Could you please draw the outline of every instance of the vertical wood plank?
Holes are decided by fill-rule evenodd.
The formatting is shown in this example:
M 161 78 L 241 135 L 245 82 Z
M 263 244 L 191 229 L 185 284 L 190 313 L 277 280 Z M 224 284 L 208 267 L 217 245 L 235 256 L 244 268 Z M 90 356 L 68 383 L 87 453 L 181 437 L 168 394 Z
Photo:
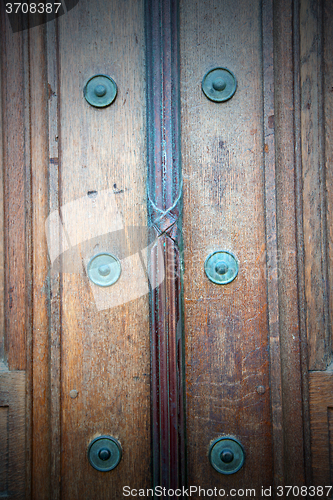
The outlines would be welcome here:
M 5 351 L 9 368 L 13 370 L 24 370 L 26 365 L 26 297 L 25 292 L 27 284 L 26 275 L 26 232 L 27 228 L 26 205 L 25 141 L 24 80 L 24 63 L 22 39 L 22 33 L 13 34 L 3 7 L 1 13 L 2 53 L 2 94 L 3 116 L 3 129 L 6 133 L 3 149 L 4 172 L 3 176 L 4 188 L 4 207 L 5 225 L 4 229 L 5 303 Z
M 3 182 L 4 170 L 3 143 L 4 128 L 3 123 L 3 94 L 2 89 L 3 85 L 2 80 L 3 80 L 2 63 L 3 46 L 4 42 L 3 37 L 0 37 L 0 360 L 3 361 L 5 354 L 4 346 L 5 338 L 4 331 L 5 317 L 4 319 L 5 285 L 4 260 L 4 227 L 5 223 L 4 208 L 4 186 Z M 0 26 L 2 29 L 2 22 L 0 22 Z
M 206 487 L 245 487 L 259 488 L 273 483 L 272 429 L 270 420 L 269 359 L 266 275 L 265 200 L 263 163 L 264 151 L 262 33 L 263 24 L 261 2 L 247 2 L 211 1 L 185 2 L 181 4 L 181 38 L 182 154 L 184 178 L 184 273 L 187 405 L 188 467 L 189 483 Z M 208 453 L 211 440 L 224 435 L 232 435 L 239 439 L 245 448 L 246 460 L 244 467 L 232 476 L 225 476 L 216 472 L 209 463 Z M 200 84 L 205 73 L 215 67 L 228 67 L 236 76 L 238 85 L 235 95 L 226 103 L 213 103 L 203 95 Z M 204 271 L 204 260 L 211 252 L 220 249 L 232 251 L 237 257 L 240 264 L 238 277 L 229 285 L 219 286 L 209 282 Z
M 153 462 L 153 484 L 174 489 L 185 484 L 184 402 L 183 397 L 184 372 L 182 326 L 181 245 L 180 220 L 182 191 L 180 161 L 179 85 L 178 2 L 172 0 L 146 1 L 147 86 L 147 130 L 148 152 L 148 206 L 150 217 L 150 223 L 154 229 L 158 242 L 151 252 L 151 268 L 158 271 L 164 269 L 164 278 L 161 284 L 151 291 L 152 408 Z
M 294 120 L 295 105 L 294 90 L 294 74 L 293 59 L 298 57 L 297 49 L 294 45 L 293 7 L 291 3 L 282 0 L 275 3 L 274 14 L 275 72 L 275 92 L 277 105 L 275 115 L 276 158 L 277 204 L 279 263 L 279 296 L 282 384 L 283 413 L 284 451 L 284 478 L 285 484 L 304 484 L 305 480 L 304 453 L 302 382 L 301 337 L 298 303 L 297 234 L 295 215 L 296 214 L 295 177 L 296 160 L 294 143 L 295 139 Z
M 327 347 L 332 354 L 332 345 L 333 305 L 333 269 L 332 265 L 333 261 L 333 174 L 332 170 L 333 156 L 333 83 L 333 37 L 332 33 L 333 13 L 333 4 L 328 0 L 324 1 L 323 24 L 323 29 L 324 45 L 323 49 L 324 59 L 324 80 L 323 84 L 324 88 L 323 92 L 324 96 L 324 117 L 325 137 L 324 141 L 325 151 L 325 174 L 326 188 L 325 192 L 326 196 L 326 219 L 327 237 L 326 241 L 327 247 L 327 272 L 326 276 L 328 288 L 328 297 L 329 315 L 328 319 L 329 337 Z
M 284 455 L 282 405 L 281 380 L 281 355 L 279 313 L 279 291 L 278 286 L 279 268 L 279 259 L 277 243 L 276 196 L 275 147 L 275 140 L 274 123 L 275 119 L 274 90 L 273 30 L 273 2 L 264 0 L 262 13 L 263 31 L 262 29 L 263 59 L 264 107 L 264 136 L 265 144 L 264 148 L 265 170 L 265 207 L 267 266 L 267 294 L 269 329 L 270 377 L 273 447 L 272 452 L 274 459 L 274 486 L 281 485 L 283 478 L 283 467 Z
M 327 261 L 326 193 L 325 155 L 325 144 L 323 86 L 323 49 L 324 45 L 323 20 L 323 6 L 321 1 L 303 0 L 301 3 L 300 20 L 301 74 L 301 114 L 302 148 L 303 194 L 303 225 L 305 246 L 304 250 L 306 313 L 309 360 L 309 369 L 314 370 L 325 370 L 331 361 L 331 331 L 330 333 L 328 290 L 329 279 Z
M 51 488 L 53 500 L 59 500 L 61 493 L 61 426 L 60 422 L 61 414 L 61 354 L 60 350 L 61 340 L 61 286 L 60 269 L 50 269 L 48 277 L 49 281 L 49 299 L 50 362 L 50 423 L 51 431 L 50 444 L 52 451 L 50 458 L 51 478 Z M 46 24 L 47 77 L 48 91 L 48 140 L 49 182 L 48 187 L 49 191 L 48 208 L 50 214 L 59 212 L 60 182 L 59 133 L 58 121 L 59 103 L 59 64 L 58 41 L 58 29 L 57 21 Z M 56 240 L 62 241 L 58 232 L 57 232 Z M 59 255 L 64 249 L 58 248 Z M 60 231 L 60 227 L 56 227 L 55 231 Z
M 81 0 L 75 8 L 59 19 L 59 94 L 60 152 L 61 224 L 67 234 L 67 241 L 71 246 L 62 256 L 67 267 L 62 274 L 61 357 L 61 426 L 62 474 L 61 493 L 64 498 L 79 499 L 121 498 L 123 485 L 146 487 L 150 486 L 150 364 L 149 341 L 149 314 L 148 293 L 139 294 L 142 281 L 135 259 L 139 243 L 126 240 L 128 227 L 147 227 L 145 115 L 145 67 L 144 2 L 94 1 Z M 115 470 L 103 474 L 92 468 L 87 459 L 87 446 L 96 435 L 111 435 L 120 441 L 123 451 L 122 460 Z M 111 287 L 102 289 L 90 281 L 86 273 L 86 267 L 90 258 L 103 251 L 113 253 L 121 259 L 122 273 L 118 282 Z M 83 88 L 89 78 L 100 73 L 112 76 L 118 87 L 117 99 L 110 107 L 99 109 L 90 106 L 84 99 Z M 119 221 L 118 233 L 113 232 L 113 221 Z M 113 304 L 118 295 L 123 297 L 123 303 Z M 77 397 L 71 397 L 70 391 L 77 391 Z M 123 258 L 128 249 L 130 260 Z
M 49 330 L 48 260 L 45 229 L 45 222 L 48 215 L 48 121 L 48 99 L 45 24 L 29 30 L 30 86 L 31 147 L 32 203 L 32 266 L 33 280 L 32 303 L 33 312 L 32 347 L 32 447 L 32 495 L 36 500 L 51 496 L 50 481 L 50 410 L 49 359 L 50 353 Z

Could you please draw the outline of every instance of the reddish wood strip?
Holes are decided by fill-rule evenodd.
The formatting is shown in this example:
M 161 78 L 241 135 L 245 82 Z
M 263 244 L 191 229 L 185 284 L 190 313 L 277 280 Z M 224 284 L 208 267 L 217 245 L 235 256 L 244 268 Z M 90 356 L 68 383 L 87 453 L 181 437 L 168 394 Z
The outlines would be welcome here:
M 152 384 L 153 460 L 153 484 L 173 488 L 177 488 L 185 482 L 185 467 L 183 393 L 182 305 L 181 296 L 181 266 L 179 248 L 181 241 L 179 227 L 181 186 L 179 130 L 179 74 L 178 35 L 178 2 L 174 0 L 149 1 L 146 4 L 147 87 L 148 161 L 148 206 L 151 223 L 155 230 L 161 251 L 154 249 L 151 255 L 151 268 L 156 272 L 163 269 L 165 274 L 163 282 L 151 294 Z
M 329 315 L 328 321 L 329 335 L 327 349 L 332 353 L 332 341 L 333 333 L 332 329 L 333 321 L 333 229 L 333 171 L 332 167 L 333 161 L 333 68 L 333 35 L 332 31 L 333 19 L 333 3 L 328 0 L 324 1 L 323 24 L 323 31 L 324 45 L 323 49 L 324 57 L 324 79 L 323 83 L 324 117 L 325 136 L 324 140 L 325 152 L 326 212 L 326 223 L 327 233 L 326 237 L 327 251 L 327 266 L 328 303 Z

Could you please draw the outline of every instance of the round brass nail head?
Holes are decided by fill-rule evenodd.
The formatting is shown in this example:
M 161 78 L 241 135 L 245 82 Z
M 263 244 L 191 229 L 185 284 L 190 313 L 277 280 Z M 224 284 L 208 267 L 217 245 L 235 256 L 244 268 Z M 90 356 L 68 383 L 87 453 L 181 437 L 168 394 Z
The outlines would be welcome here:
M 94 90 L 95 93 L 97 97 L 103 97 L 106 93 L 107 90 L 105 86 L 103 85 L 97 85 Z
M 235 94 L 237 86 L 237 81 L 235 75 L 228 68 L 219 67 L 211 70 L 207 72 L 203 78 L 202 83 L 202 89 L 207 98 L 215 102 L 223 102 L 229 100 Z
M 234 458 L 234 455 L 232 451 L 228 449 L 226 449 L 222 451 L 220 456 L 222 461 L 225 463 L 231 463 Z
M 103 287 L 107 287 L 112 285 L 116 283 L 120 277 L 121 273 L 121 265 L 119 259 L 113 255 L 108 253 L 100 253 L 93 257 L 89 262 L 87 268 L 87 273 L 90 280 L 96 285 Z
M 108 106 L 115 100 L 117 93 L 117 86 L 114 80 L 110 76 L 99 74 L 101 75 L 96 75 L 89 79 L 84 88 L 84 96 L 87 101 L 91 106 L 101 108 Z
M 114 438 L 110 436 L 99 436 L 93 440 L 90 444 L 88 448 L 88 458 L 89 462 L 96 470 L 105 472 L 113 470 L 119 463 L 121 459 L 122 455 L 122 451 L 120 443 Z
M 204 266 L 205 272 L 209 280 L 216 284 L 222 285 L 227 284 L 233 281 L 236 277 L 238 273 L 239 268 L 237 259 L 231 252 L 224 250 L 220 250 L 212 253 L 206 258 Z
M 211 445 L 209 453 L 209 459 L 212 466 L 219 473 L 228 475 L 236 473 L 244 465 L 245 455 L 242 445 L 233 437 L 225 437 L 215 440 Z
M 111 454 L 110 450 L 106 448 L 102 448 L 98 453 L 99 458 L 104 461 L 108 460 L 110 458 Z
M 99 275 L 100 274 L 102 276 L 108 276 L 106 275 L 110 274 L 110 269 L 109 265 L 103 265 L 98 268 Z
M 217 91 L 221 91 L 225 89 L 226 86 L 226 82 L 222 79 L 224 78 L 219 77 L 214 80 L 212 84 L 213 88 Z
M 72 399 L 75 399 L 78 395 L 78 391 L 74 389 L 70 391 L 69 394 Z

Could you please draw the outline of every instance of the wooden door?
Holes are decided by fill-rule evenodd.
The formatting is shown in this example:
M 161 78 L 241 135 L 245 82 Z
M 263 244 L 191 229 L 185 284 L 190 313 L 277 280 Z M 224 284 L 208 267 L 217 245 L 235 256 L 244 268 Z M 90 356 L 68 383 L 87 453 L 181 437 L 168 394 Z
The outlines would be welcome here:
M 332 157 L 332 6 L 330 0 L 314 1 L 226 0 L 64 1 L 56 17 L 53 2 L 47 15 L 6 13 L 9 7 L 1 4 L 1 112 L 2 120 L 1 259 L 0 472 L 0 497 L 17 499 L 113 499 L 150 495 L 155 487 L 155 496 L 200 498 L 204 494 L 215 497 L 331 497 L 332 467 L 331 229 Z M 244 450 L 244 465 L 234 474 L 219 473 L 210 462 L 211 447 L 222 438 L 237 440 Z M 221 103 L 207 98 L 201 87 L 204 76 L 215 68 L 227 68 L 236 76 L 237 88 L 233 96 Z M 121 451 L 120 463 L 111 471 L 98 471 L 89 462 L 89 445 L 100 436 L 114 437 Z M 232 253 L 239 266 L 237 277 L 226 285 L 212 282 L 205 271 L 206 258 L 218 250 Z M 109 75 L 117 86 L 116 98 L 108 107 L 95 107 L 85 99 L 84 88 L 93 75 Z M 90 263 L 99 254 L 110 254 L 120 261 L 121 275 L 111 286 L 99 286 L 91 280 Z

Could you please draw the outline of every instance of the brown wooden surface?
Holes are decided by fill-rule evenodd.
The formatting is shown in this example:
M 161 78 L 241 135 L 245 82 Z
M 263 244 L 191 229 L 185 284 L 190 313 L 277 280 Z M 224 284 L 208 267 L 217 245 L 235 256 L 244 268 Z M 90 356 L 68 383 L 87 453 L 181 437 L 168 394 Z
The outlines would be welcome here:
M 207 487 L 256 487 L 273 484 L 272 430 L 270 420 L 269 365 L 268 348 L 267 299 L 265 273 L 266 254 L 265 245 L 263 155 L 264 150 L 263 119 L 261 11 L 259 2 L 209 2 L 181 2 L 181 42 L 182 148 L 184 187 L 184 228 L 185 272 L 184 276 L 187 402 L 188 475 L 189 483 Z M 246 461 L 243 469 L 233 476 L 224 476 L 216 472 L 208 462 L 209 442 L 222 435 L 233 435 L 241 441 L 245 449 Z M 221 104 L 212 103 L 202 94 L 201 81 L 208 69 L 223 65 L 235 73 L 238 83 L 237 91 L 231 100 Z M 234 252 L 240 262 L 239 274 L 235 281 L 226 286 L 218 286 L 207 280 L 204 271 L 204 260 L 211 251 L 225 249 Z M 257 392 L 258 386 L 264 386 L 264 395 Z
M 270 387 L 272 429 L 273 441 L 272 454 L 274 458 L 274 486 L 280 485 L 283 477 L 284 447 L 282 421 L 283 404 L 281 386 L 281 347 L 280 336 L 278 279 L 279 275 L 279 254 L 277 242 L 276 197 L 275 129 L 274 80 L 274 62 L 273 51 L 274 47 L 273 28 L 273 1 L 263 1 L 262 20 L 263 54 L 263 84 L 264 126 L 265 204 L 265 208 L 267 267 L 267 307 L 269 326 Z
M 222 0 L 180 1 L 180 23 L 182 150 L 184 193 L 185 332 L 186 336 L 188 483 L 205 487 L 258 487 L 276 484 L 311 484 L 309 422 L 314 485 L 330 484 L 333 468 L 330 458 L 333 449 L 332 384 L 331 362 L 332 288 L 332 112 L 333 108 L 332 1 L 299 0 L 292 4 L 284 0 L 259 2 Z M 82 1 L 58 21 L 13 35 L 2 12 L 1 76 L 3 143 L 3 210 L 0 214 L 0 247 L 4 245 L 0 264 L 4 325 L 4 349 L 0 348 L 0 435 L 3 452 L 0 459 L 0 493 L 17 489 L 10 498 L 95 499 L 121 498 L 125 483 L 135 488 L 152 486 L 150 359 L 148 289 L 137 252 L 142 242 L 112 237 L 113 227 L 147 226 L 146 93 L 144 18 L 144 2 Z M 209 442 L 222 435 L 233 435 L 245 445 L 246 466 L 234 476 L 220 476 L 208 463 Z M 93 286 L 86 275 L 86 266 L 92 255 L 105 250 L 131 259 L 124 261 L 122 277 L 113 289 L 121 303 L 114 306 L 115 294 Z M 113 472 L 103 475 L 89 466 L 86 453 L 89 442 L 100 433 L 118 437 L 123 447 L 123 460 Z M 209 101 L 200 90 L 204 72 L 219 65 L 232 69 L 239 84 L 234 98 L 220 105 Z M 233 250 L 240 262 L 239 276 L 224 288 L 208 282 L 202 267 L 207 254 L 216 249 Z M 119 85 L 115 104 L 103 110 L 93 108 L 82 98 L 85 82 L 96 73 L 110 74 Z M 308 405 L 307 344 L 309 361 L 310 372 L 310 418 Z M 53 222 L 46 236 L 45 223 L 49 214 Z M 16 436 L 21 445 L 15 457 Z M 71 399 L 69 392 L 75 389 L 79 395 Z M 52 257 L 63 252 L 63 261 Z
M 333 14 L 333 4 L 330 0 L 325 0 L 323 10 L 323 27 L 324 45 L 323 49 L 324 57 L 324 73 L 323 88 L 324 110 L 324 118 L 325 136 L 324 140 L 325 154 L 325 160 L 326 206 L 325 205 L 327 235 L 326 234 L 327 256 L 327 272 L 326 276 L 328 289 L 326 297 L 327 297 L 329 314 L 328 321 L 329 335 L 327 348 L 332 354 L 332 341 L 333 309 L 333 269 L 332 265 L 333 259 L 333 171 L 332 167 L 333 161 L 333 86 L 333 36 L 332 32 Z
M 31 465 L 33 473 L 32 478 L 31 494 L 33 498 L 40 499 L 51 496 L 50 473 L 50 378 L 49 365 L 50 354 L 49 333 L 49 304 L 48 281 L 49 264 L 46 244 L 45 223 L 48 213 L 48 126 L 47 103 L 48 98 L 47 79 L 47 63 L 45 45 L 45 24 L 29 31 L 30 93 L 31 147 L 31 185 L 32 221 L 32 263 L 33 283 L 32 302 L 31 307 L 33 312 L 32 319 L 31 359 L 32 369 L 30 375 L 32 406 Z
M 306 313 L 309 359 L 309 370 L 325 370 L 331 360 L 331 336 L 329 318 L 327 251 L 327 243 L 325 167 L 325 144 L 323 80 L 323 72 L 326 68 L 323 64 L 324 44 L 327 52 L 333 46 L 328 43 L 331 36 L 329 31 L 325 33 L 329 37 L 324 39 L 322 2 L 308 0 L 301 3 L 300 21 L 301 73 L 301 113 L 303 186 L 303 218 L 305 259 Z M 326 123 L 328 131 L 330 123 L 328 119 Z M 326 52 L 329 61 L 331 59 Z
M 5 225 L 4 230 L 5 258 L 5 350 L 9 368 L 13 370 L 25 369 L 26 363 L 26 302 L 28 298 L 25 292 L 28 285 L 26 277 L 26 245 L 28 230 L 28 220 L 26 208 L 26 193 L 29 189 L 29 185 L 26 181 L 26 154 L 25 131 L 24 52 L 22 40 L 22 33 L 13 35 L 3 8 L 1 9 L 2 53 L 2 85 L 3 125 L 4 131 L 9 131 L 3 146 L 4 174 L 4 207 Z
M 302 485 L 305 481 L 305 449 L 303 427 L 303 405 L 302 394 L 304 373 L 302 371 L 303 363 L 301 347 L 304 332 L 300 330 L 298 281 L 302 270 L 298 270 L 297 249 L 297 227 L 296 214 L 297 192 L 296 173 L 297 159 L 295 147 L 296 134 L 295 127 L 295 115 L 298 103 L 294 83 L 298 75 L 294 73 L 293 61 L 299 56 L 295 33 L 299 27 L 293 23 L 295 18 L 293 6 L 290 2 L 282 0 L 275 3 L 274 15 L 275 61 L 275 98 L 277 103 L 275 113 L 277 204 L 277 231 L 279 254 L 279 297 L 282 389 L 283 405 L 283 418 L 282 422 L 284 438 L 284 483 Z
M 146 1 L 145 18 L 146 36 L 147 95 L 148 209 L 150 224 L 159 242 L 156 248 L 155 244 L 150 254 L 150 266 L 157 275 L 163 270 L 164 275 L 162 283 L 152 291 L 150 307 L 151 327 L 151 387 L 152 421 L 153 485 L 176 489 L 185 484 L 186 469 L 185 460 L 184 383 L 184 362 L 181 267 L 181 198 L 182 192 L 180 150 L 179 49 L 178 0 Z
M 125 250 L 111 232 L 106 242 L 104 234 L 110 232 L 117 217 L 123 226 L 146 226 L 146 205 L 145 101 L 144 29 L 143 2 L 90 2 L 81 0 L 77 7 L 59 19 L 59 98 L 60 190 L 61 218 L 72 253 L 63 258 L 69 272 L 62 274 L 61 363 L 62 410 L 61 415 L 61 490 L 63 498 L 82 499 L 121 498 L 123 485 L 148 487 L 150 483 L 150 363 L 148 295 L 113 307 L 114 295 L 124 294 L 124 301 L 131 292 L 134 299 L 142 278 L 135 262 L 123 263 L 122 277 L 112 288 L 101 289 L 89 281 L 85 269 L 89 259 L 99 252 L 108 251 L 119 256 Z M 123 449 L 123 457 L 120 464 L 112 473 L 103 474 L 90 467 L 87 458 L 87 446 L 94 437 L 101 434 L 111 435 L 119 440 Z M 109 74 L 118 85 L 118 94 L 115 102 L 109 107 L 101 110 L 91 107 L 83 97 L 83 88 L 88 79 L 98 73 Z M 73 400 L 69 394 L 72 389 L 78 391 L 78 396 Z M 81 274 L 72 273 L 78 261 Z M 129 250 L 138 251 L 134 244 Z

